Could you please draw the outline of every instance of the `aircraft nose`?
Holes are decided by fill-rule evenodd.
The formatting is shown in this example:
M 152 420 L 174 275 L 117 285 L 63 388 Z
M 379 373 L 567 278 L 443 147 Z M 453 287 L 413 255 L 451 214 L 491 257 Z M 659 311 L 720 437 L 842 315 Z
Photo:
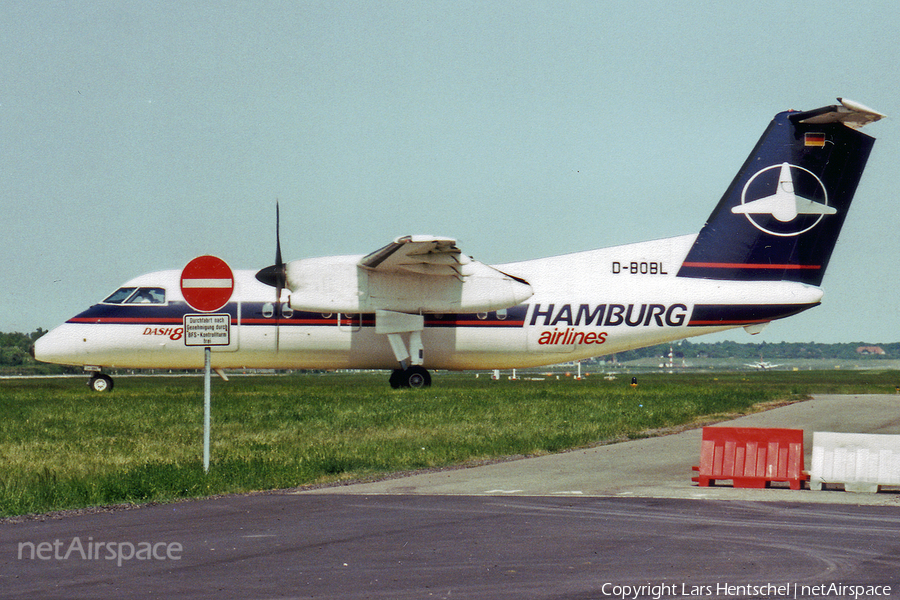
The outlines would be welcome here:
M 45 334 L 31 345 L 29 352 L 34 359 L 43 362 L 48 362 L 46 350 L 47 341 L 46 339 L 49 334 Z
M 73 353 L 72 345 L 66 331 L 59 331 L 67 326 L 63 325 L 47 333 L 33 343 L 30 349 L 31 356 L 41 362 L 61 364 L 68 364 L 72 363 Z

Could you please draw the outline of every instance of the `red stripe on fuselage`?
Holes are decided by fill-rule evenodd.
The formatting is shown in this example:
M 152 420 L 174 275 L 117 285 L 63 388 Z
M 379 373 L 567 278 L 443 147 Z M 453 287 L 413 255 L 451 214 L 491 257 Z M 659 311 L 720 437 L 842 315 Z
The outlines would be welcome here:
M 158 318 L 136 317 L 74 317 L 66 322 L 71 323 L 106 324 L 143 324 L 148 325 L 171 324 L 183 324 L 183 318 Z
M 681 266 L 699 268 L 713 268 L 736 269 L 767 269 L 790 270 L 801 270 L 808 269 L 815 270 L 822 269 L 820 265 L 779 264 L 759 264 L 737 263 L 719 263 L 697 262 L 684 262 Z

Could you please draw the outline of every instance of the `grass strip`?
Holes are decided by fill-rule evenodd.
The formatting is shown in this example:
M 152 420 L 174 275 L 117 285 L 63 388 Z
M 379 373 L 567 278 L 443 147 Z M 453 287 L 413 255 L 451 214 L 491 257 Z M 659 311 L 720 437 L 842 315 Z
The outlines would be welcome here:
M 897 372 L 851 372 L 640 375 L 638 388 L 629 386 L 630 376 L 608 381 L 597 375 L 583 380 L 552 376 L 542 381 L 497 381 L 466 374 L 436 373 L 433 387 L 423 390 L 390 390 L 383 374 L 336 374 L 230 378 L 230 382 L 214 381 L 212 393 L 212 440 L 210 473 L 202 472 L 202 382 L 200 378 L 135 377 L 118 379 L 113 394 L 94 394 L 78 379 L 0 380 L 0 516 L 125 503 L 163 502 L 183 498 L 284 488 L 372 477 L 389 473 L 476 463 L 508 456 L 538 455 L 646 435 L 656 430 L 750 412 L 759 404 L 802 399 L 809 393 L 894 392 Z

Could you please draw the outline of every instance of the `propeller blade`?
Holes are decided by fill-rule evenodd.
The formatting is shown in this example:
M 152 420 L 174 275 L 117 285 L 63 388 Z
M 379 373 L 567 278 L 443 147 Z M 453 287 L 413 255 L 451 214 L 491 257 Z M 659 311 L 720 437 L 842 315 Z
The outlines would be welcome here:
M 282 259 L 282 255 L 280 241 L 280 209 L 279 202 L 276 201 L 276 257 L 275 262 L 276 266 L 283 267 L 284 264 Z
M 280 240 L 280 209 L 279 204 L 276 200 L 276 252 L 275 263 L 258 271 L 255 276 L 258 281 L 275 288 L 275 299 L 274 303 L 275 311 L 275 344 L 276 352 L 280 351 L 280 329 L 279 322 L 282 316 L 281 303 L 282 290 L 286 287 L 286 268 L 282 256 Z
M 276 251 L 275 264 L 266 267 L 257 272 L 256 279 L 262 283 L 276 288 L 276 303 L 280 300 L 281 294 L 281 290 L 286 286 L 286 271 L 282 256 L 280 241 L 280 211 L 279 204 L 276 202 Z
M 282 257 L 280 241 L 280 205 L 276 199 L 276 258 L 274 266 L 276 270 L 276 296 L 275 300 L 276 320 L 276 330 L 275 341 L 276 353 L 280 352 L 280 325 L 279 321 L 282 316 L 281 294 L 285 284 L 286 276 L 286 271 Z

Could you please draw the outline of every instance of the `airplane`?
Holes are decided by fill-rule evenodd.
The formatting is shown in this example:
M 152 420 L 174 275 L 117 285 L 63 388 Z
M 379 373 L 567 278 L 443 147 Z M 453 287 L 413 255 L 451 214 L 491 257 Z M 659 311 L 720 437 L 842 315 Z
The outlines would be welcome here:
M 392 388 L 427 387 L 433 370 L 512 369 L 568 362 L 740 327 L 755 335 L 772 321 L 789 317 L 821 304 L 822 279 L 875 139 L 858 130 L 885 116 L 849 99 L 838 98 L 838 103 L 813 110 L 780 112 L 773 118 L 699 233 L 493 266 L 482 263 L 460 251 L 454 238 L 428 235 L 402 236 L 370 254 L 282 260 L 277 204 L 275 264 L 262 269 L 233 271 L 231 297 L 215 314 L 227 316 L 231 327 L 227 343 L 210 347 L 210 367 L 224 378 L 224 369 L 386 369 Z M 139 276 L 37 340 L 31 351 L 39 361 L 82 367 L 91 374 L 89 384 L 95 391 L 111 391 L 114 382 L 104 369 L 204 369 L 205 349 L 186 344 L 185 323 L 196 311 L 184 300 L 180 270 L 166 270 Z
M 781 364 L 774 364 L 764 361 L 760 361 L 755 363 L 745 363 L 745 367 L 753 368 L 764 371 L 782 366 Z

